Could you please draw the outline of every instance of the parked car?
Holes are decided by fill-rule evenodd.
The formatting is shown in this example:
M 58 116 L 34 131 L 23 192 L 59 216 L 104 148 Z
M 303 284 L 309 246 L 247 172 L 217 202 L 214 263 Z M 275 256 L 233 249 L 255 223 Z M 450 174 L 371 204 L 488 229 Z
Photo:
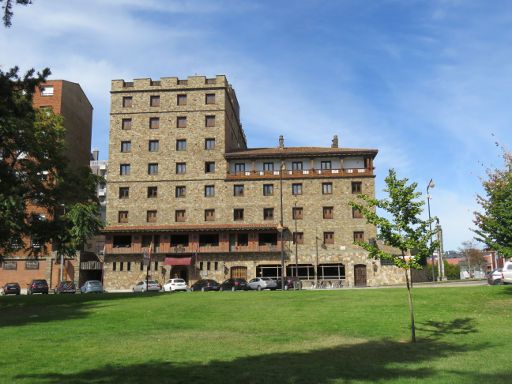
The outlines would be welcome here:
M 27 291 L 27 295 L 31 295 L 35 293 L 48 294 L 49 290 L 48 284 L 46 280 L 42 279 L 34 279 L 28 286 Z
M 228 290 L 234 291 L 239 290 L 248 290 L 249 288 L 248 284 L 246 280 L 242 278 L 231 278 L 226 280 L 221 284 L 219 291 L 223 291 Z
M 163 288 L 164 292 L 183 291 L 187 291 L 188 289 L 187 284 L 185 280 L 180 278 L 169 279 L 164 285 Z
M 76 287 L 74 282 L 72 281 L 61 281 L 54 290 L 54 294 L 69 293 L 73 294 L 76 293 Z
M 502 284 L 502 268 L 498 268 L 489 273 L 488 272 L 487 278 L 488 284 L 491 285 L 498 285 Z
M 260 291 L 266 289 L 275 290 L 277 287 L 277 282 L 274 280 L 268 277 L 257 277 L 252 279 L 248 282 L 248 284 L 249 288 Z
M 80 288 L 80 292 L 83 293 L 103 293 L 104 291 L 101 281 L 97 280 L 90 280 L 85 282 L 83 286 Z
M 203 280 L 199 280 L 192 285 L 191 288 L 192 291 L 219 291 L 220 287 L 220 285 L 217 281 L 210 279 L 201 279 Z
M 505 284 L 512 284 L 512 261 L 508 261 L 504 263 L 502 270 L 502 283 Z
M 285 277 L 284 278 L 284 290 L 293 289 L 298 286 L 298 290 L 302 288 L 302 283 L 300 279 L 297 277 L 287 276 Z M 277 280 L 277 289 L 282 289 L 281 284 L 281 280 L 279 277 Z
M 162 287 L 157 280 L 148 280 L 147 285 L 146 287 L 146 280 L 143 281 L 139 281 L 132 289 L 133 292 L 143 292 L 150 291 L 157 292 L 162 290 Z
M 2 295 L 14 294 L 15 295 L 20 295 L 21 291 L 20 285 L 18 283 L 14 282 L 15 283 L 6 283 L 2 288 Z

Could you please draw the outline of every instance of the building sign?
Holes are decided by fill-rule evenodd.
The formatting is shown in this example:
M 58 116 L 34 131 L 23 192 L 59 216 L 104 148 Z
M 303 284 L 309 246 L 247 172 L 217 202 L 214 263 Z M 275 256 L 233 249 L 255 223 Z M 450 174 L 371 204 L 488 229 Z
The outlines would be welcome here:
M 4 261 L 2 264 L 4 270 L 16 270 L 17 268 L 17 262 L 15 261 Z
M 38 270 L 39 268 L 39 261 L 37 260 L 26 260 L 25 263 L 25 269 L 28 270 Z

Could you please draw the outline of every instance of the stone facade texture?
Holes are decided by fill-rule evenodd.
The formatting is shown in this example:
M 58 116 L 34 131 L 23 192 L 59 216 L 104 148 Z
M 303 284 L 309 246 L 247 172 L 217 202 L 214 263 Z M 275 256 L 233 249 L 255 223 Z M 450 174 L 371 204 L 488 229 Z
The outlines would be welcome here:
M 146 276 L 146 266 L 141 266 L 143 250 L 149 248 L 148 237 L 152 242 L 152 258 L 149 274 L 161 281 L 177 276 L 184 277 L 191 283 L 203 276 L 221 281 L 232 276 L 243 276 L 249 279 L 264 274 L 277 277 L 281 260 L 280 223 L 283 228 L 283 246 L 286 274 L 294 274 L 295 260 L 301 268 L 300 277 L 312 283 L 316 269 L 320 280 L 342 280 L 345 286 L 394 284 L 403 282 L 402 273 L 395 268 L 368 259 L 366 252 L 354 245 L 354 232 L 363 232 L 365 240 L 376 236 L 375 228 L 361 218 L 354 218 L 349 202 L 356 198 L 352 183 L 361 183 L 361 192 L 373 196 L 375 191 L 373 162 L 378 150 L 338 148 L 336 138 L 331 147 L 285 147 L 284 141 L 274 148 L 249 149 L 241 123 L 235 92 L 223 75 L 208 79 L 201 76 L 193 76 L 184 81 L 173 77 L 158 80 L 140 79 L 130 82 L 112 80 L 106 235 L 104 281 L 107 289 L 127 289 Z M 344 267 L 336 276 L 322 275 L 320 266 L 334 267 L 340 264 Z M 191 256 L 191 265 L 165 265 L 168 258 L 178 259 Z M 292 232 L 303 232 L 303 243 L 295 245 L 292 240 Z M 188 235 L 186 244 L 173 246 L 173 237 Z M 204 235 L 218 235 L 218 243 L 206 244 Z M 158 151 L 149 151 L 149 140 L 158 140 Z M 243 220 L 234 220 L 234 209 L 243 209 Z M 333 232 L 333 243 L 324 243 L 324 232 Z M 293 208 L 302 208 L 302 218 L 294 220 Z M 149 164 L 158 164 L 157 174 L 148 174 Z M 185 221 L 176 221 L 176 211 L 185 211 Z M 205 139 L 215 139 L 215 148 L 206 148 Z M 186 172 L 177 173 L 177 163 L 186 163 Z M 148 195 L 148 187 L 157 187 L 156 198 Z M 264 196 L 264 185 L 272 185 L 272 194 Z M 264 217 L 264 209 L 273 208 L 273 217 Z M 158 128 L 151 128 L 150 119 L 159 118 Z M 186 147 L 178 150 L 177 140 L 186 140 Z M 121 174 L 121 165 L 129 165 L 129 174 Z M 184 187 L 184 196 L 176 196 L 176 187 Z M 156 217 L 148 221 L 148 211 L 156 211 Z M 332 210 L 332 216 L 324 217 L 324 208 Z M 180 127 L 177 121 L 186 117 L 186 125 Z M 324 183 L 330 183 L 330 193 L 325 193 Z M 213 210 L 214 214 L 207 219 L 205 210 Z M 127 218 L 120 221 L 120 212 L 127 212 Z M 128 196 L 120 194 L 120 188 L 128 189 Z M 215 168 L 206 171 L 207 163 L 213 163 Z M 151 105 L 156 96 L 160 103 Z M 244 192 L 236 194 L 235 188 Z M 355 269 L 360 275 L 356 280 Z

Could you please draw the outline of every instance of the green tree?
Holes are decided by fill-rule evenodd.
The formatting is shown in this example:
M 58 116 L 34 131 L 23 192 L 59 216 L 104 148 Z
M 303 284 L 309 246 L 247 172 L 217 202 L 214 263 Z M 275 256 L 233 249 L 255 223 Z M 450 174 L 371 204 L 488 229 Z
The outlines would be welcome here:
M 474 277 L 476 270 L 485 271 L 484 267 L 488 262 L 485 260 L 483 251 L 477 248 L 476 244 L 472 241 L 465 241 L 459 249 L 459 251 L 464 257 L 469 272 L 471 277 Z
M 97 202 L 95 188 L 100 179 L 93 175 L 88 167 L 70 168 L 65 156 L 65 133 L 62 116 L 56 115 L 49 109 L 41 110 L 34 110 L 32 104 L 33 93 L 51 72 L 47 68 L 35 76 L 33 69 L 23 77 L 19 77 L 17 67 L 6 73 L 0 71 L 0 248 L 5 252 L 11 252 L 16 244 L 23 244 L 23 239 L 29 237 L 42 245 L 51 242 L 58 253 L 74 254 L 84 242 L 84 236 L 91 234 L 99 229 L 98 221 L 84 219 L 89 213 L 97 211 Z
M 355 242 L 369 253 L 369 257 L 375 259 L 384 259 L 392 261 L 394 265 L 404 270 L 407 290 L 411 325 L 411 341 L 416 342 L 413 300 L 412 296 L 411 269 L 421 269 L 421 260 L 429 256 L 438 246 L 437 241 L 431 241 L 435 232 L 429 230 L 429 226 L 436 218 L 429 220 L 422 220 L 420 216 L 422 212 L 423 201 L 418 199 L 422 194 L 416 191 L 417 183 L 408 184 L 408 179 L 398 179 L 395 171 L 391 169 L 385 180 L 387 186 L 384 190 L 390 197 L 383 199 L 377 199 L 364 195 L 358 195 L 358 202 L 353 201 L 348 204 L 360 211 L 369 223 L 377 227 L 377 239 L 382 241 L 387 246 L 399 250 L 399 254 L 382 249 L 374 238 L 367 242 Z M 379 215 L 376 211 L 376 207 L 386 212 L 386 217 Z
M 32 0 L 0 0 L 0 3 L 4 3 L 2 7 L 4 15 L 3 15 L 2 19 L 5 27 L 10 27 L 12 24 L 11 19 L 12 21 L 13 14 L 12 10 L 13 4 L 23 5 L 27 5 L 32 4 Z
M 489 248 L 497 251 L 506 258 L 512 257 L 512 154 L 503 150 L 503 156 L 505 167 L 502 169 L 487 170 L 488 179 L 482 182 L 485 192 L 485 196 L 477 195 L 477 203 L 482 207 L 482 212 L 475 212 L 475 217 L 474 222 L 477 227 L 475 239 L 485 244 Z

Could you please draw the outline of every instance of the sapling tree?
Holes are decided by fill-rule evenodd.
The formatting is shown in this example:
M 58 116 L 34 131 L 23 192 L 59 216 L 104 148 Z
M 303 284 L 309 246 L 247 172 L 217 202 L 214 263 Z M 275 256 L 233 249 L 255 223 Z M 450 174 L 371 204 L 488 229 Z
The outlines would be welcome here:
M 426 220 L 421 219 L 424 201 L 420 200 L 421 193 L 416 191 L 417 183 L 408 184 L 408 178 L 398 179 L 395 171 L 391 169 L 385 181 L 387 187 L 383 190 L 389 195 L 383 199 L 377 199 L 363 194 L 358 196 L 358 200 L 348 203 L 354 208 L 360 211 L 369 224 L 375 225 L 377 229 L 377 239 L 370 239 L 366 242 L 362 241 L 354 242 L 367 251 L 370 258 L 379 260 L 383 259 L 392 261 L 394 265 L 404 270 L 408 298 L 411 327 L 411 341 L 416 342 L 413 300 L 412 292 L 411 269 L 422 269 L 421 260 L 431 255 L 438 245 L 437 241 L 432 240 L 435 232 L 429 229 L 430 224 L 437 218 Z M 384 215 L 379 214 L 376 209 L 384 211 Z M 382 243 L 388 247 L 378 246 Z M 389 250 L 396 248 L 396 252 Z

